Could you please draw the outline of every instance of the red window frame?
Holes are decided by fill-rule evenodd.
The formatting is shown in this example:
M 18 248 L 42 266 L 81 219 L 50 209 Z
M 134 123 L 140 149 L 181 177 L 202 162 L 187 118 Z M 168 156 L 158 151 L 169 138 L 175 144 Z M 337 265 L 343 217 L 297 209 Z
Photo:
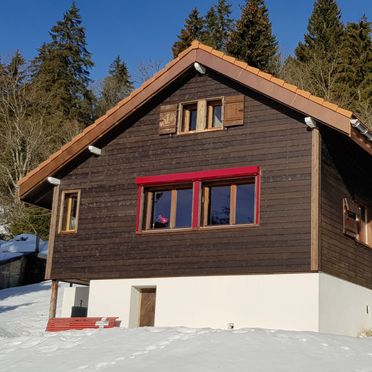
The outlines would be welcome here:
M 256 190 L 255 197 L 256 208 L 255 225 L 259 225 L 260 219 L 260 166 L 247 166 L 244 167 L 221 169 L 182 173 L 167 174 L 163 175 L 144 176 L 136 178 L 136 183 L 138 187 L 137 200 L 136 232 L 140 232 L 142 206 L 143 198 L 143 191 L 145 187 L 168 185 L 175 185 L 185 183 L 193 183 L 193 199 L 192 222 L 192 229 L 199 228 L 200 225 L 199 220 L 201 200 L 200 196 L 201 192 L 201 186 L 202 182 L 217 180 L 222 180 L 220 181 L 248 177 L 255 177 Z

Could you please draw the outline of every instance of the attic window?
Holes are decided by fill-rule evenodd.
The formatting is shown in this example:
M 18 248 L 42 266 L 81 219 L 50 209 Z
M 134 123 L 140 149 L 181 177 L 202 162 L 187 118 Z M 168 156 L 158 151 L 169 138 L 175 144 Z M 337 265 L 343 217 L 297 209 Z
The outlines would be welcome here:
M 62 196 L 62 200 L 60 221 L 60 225 L 59 232 L 72 233 L 77 232 L 78 218 L 80 198 L 80 191 L 63 191 Z
M 169 104 L 160 106 L 159 130 L 159 134 L 179 134 L 196 133 L 214 130 L 220 130 L 229 127 L 244 125 L 244 95 L 231 96 L 211 98 L 188 102 L 182 102 L 178 104 Z

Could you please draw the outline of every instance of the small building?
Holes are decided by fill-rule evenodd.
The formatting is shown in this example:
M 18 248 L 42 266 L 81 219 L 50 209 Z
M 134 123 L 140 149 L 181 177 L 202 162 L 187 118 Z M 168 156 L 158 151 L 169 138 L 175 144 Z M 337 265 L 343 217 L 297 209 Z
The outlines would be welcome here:
M 191 46 L 140 87 L 39 166 L 19 181 L 22 201 L 52 209 L 52 216 L 46 278 L 53 280 L 55 290 L 57 280 L 89 284 L 85 289 L 65 289 L 63 309 L 65 315 L 81 303 L 88 303 L 87 316 L 119 316 L 124 327 L 152 325 L 231 328 L 258 327 L 316 331 L 355 335 L 372 324 L 372 133 L 353 113 L 198 42 L 193 42 Z
M 18 286 L 40 282 L 44 280 L 47 252 L 47 242 L 40 239 L 35 235 L 31 234 L 21 234 L 16 236 L 12 239 L 7 241 L 0 240 L 0 289 Z

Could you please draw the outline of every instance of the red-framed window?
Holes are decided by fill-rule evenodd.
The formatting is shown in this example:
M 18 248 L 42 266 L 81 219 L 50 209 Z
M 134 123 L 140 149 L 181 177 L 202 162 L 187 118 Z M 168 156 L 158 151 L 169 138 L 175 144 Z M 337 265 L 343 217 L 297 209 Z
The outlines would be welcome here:
M 136 181 L 138 188 L 138 200 L 136 226 L 136 232 L 153 230 L 164 231 L 182 229 L 197 229 L 211 227 L 219 227 L 249 225 L 258 225 L 260 213 L 260 170 L 258 166 L 249 166 L 244 167 L 151 176 L 137 177 Z

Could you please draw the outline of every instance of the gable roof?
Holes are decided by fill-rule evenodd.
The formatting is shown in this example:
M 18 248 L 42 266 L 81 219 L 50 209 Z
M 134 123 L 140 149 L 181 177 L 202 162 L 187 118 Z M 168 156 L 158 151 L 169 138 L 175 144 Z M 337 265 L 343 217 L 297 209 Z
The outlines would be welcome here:
M 24 199 L 33 190 L 45 181 L 47 177 L 52 176 L 65 165 L 84 151 L 92 144 L 104 135 L 137 109 L 181 75 L 192 65 L 197 62 L 230 78 L 249 88 L 311 117 L 318 121 L 339 131 L 348 136 L 372 155 L 372 147 L 370 142 L 352 126 L 350 120 L 356 118 L 353 113 L 297 87 L 249 65 L 197 41 L 193 41 L 191 46 L 182 52 L 151 78 L 145 82 L 137 89 L 67 143 L 24 177 L 18 181 L 20 198 Z

